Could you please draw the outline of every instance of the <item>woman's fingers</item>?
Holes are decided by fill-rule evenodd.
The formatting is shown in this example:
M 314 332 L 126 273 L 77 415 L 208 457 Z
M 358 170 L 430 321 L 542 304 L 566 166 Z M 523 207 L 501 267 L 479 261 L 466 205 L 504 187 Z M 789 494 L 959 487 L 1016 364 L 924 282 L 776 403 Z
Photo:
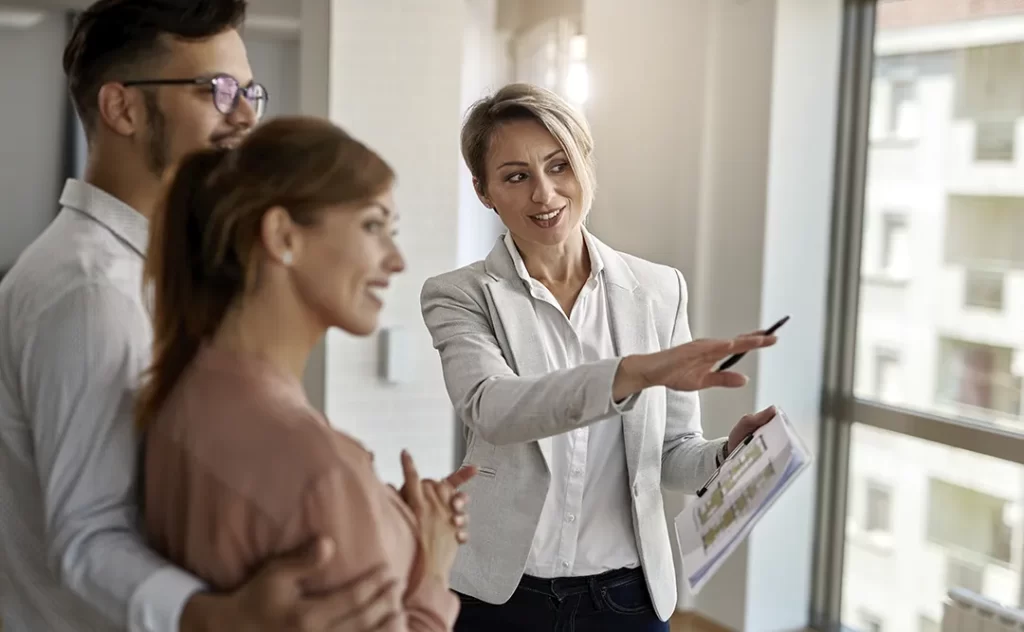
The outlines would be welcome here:
M 415 510 L 422 506 L 424 498 L 422 485 L 417 471 L 410 454 L 405 449 L 401 453 L 401 462 L 405 483 L 402 489 L 407 491 L 406 502 Z

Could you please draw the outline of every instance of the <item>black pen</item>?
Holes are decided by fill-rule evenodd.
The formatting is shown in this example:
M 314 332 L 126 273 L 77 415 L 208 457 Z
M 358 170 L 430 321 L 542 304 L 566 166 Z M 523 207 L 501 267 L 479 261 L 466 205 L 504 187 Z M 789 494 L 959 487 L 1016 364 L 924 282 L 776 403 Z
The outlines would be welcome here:
M 709 487 L 717 477 L 726 463 L 745 446 L 750 443 L 754 436 L 753 433 L 746 436 L 739 446 L 736 447 L 726 458 L 705 483 L 697 492 L 697 497 L 702 497 L 707 492 Z
M 741 352 L 733 355 L 726 359 L 716 370 L 716 372 L 724 371 L 730 368 L 740 361 L 746 354 L 746 352 Z M 768 336 L 772 335 L 791 318 L 787 315 L 774 324 L 761 335 Z

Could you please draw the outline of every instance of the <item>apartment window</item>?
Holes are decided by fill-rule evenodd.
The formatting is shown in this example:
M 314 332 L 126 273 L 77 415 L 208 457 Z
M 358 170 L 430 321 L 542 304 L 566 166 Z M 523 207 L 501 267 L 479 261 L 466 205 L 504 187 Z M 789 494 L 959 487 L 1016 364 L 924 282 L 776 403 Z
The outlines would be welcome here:
M 1024 197 L 998 195 L 994 189 L 992 195 L 950 196 L 946 202 L 945 261 L 950 264 L 961 265 L 976 269 L 1001 270 L 1024 270 L 1024 239 L 1019 238 L 1024 232 Z M 1020 173 L 1013 173 L 1003 182 L 1012 183 L 1019 182 Z
M 875 351 L 874 361 L 875 365 L 875 395 L 880 401 L 891 404 L 897 404 L 905 400 L 902 388 L 902 364 L 899 351 L 887 348 L 880 348 Z
M 908 79 L 898 79 L 890 82 L 890 100 L 889 119 L 890 125 L 888 137 L 899 140 L 913 140 L 919 136 L 919 111 L 916 93 L 916 81 Z
M 954 80 L 956 88 L 956 115 L 961 118 L 976 120 L 989 120 L 997 117 L 1008 121 L 1024 114 L 1024 92 L 1021 88 L 1024 83 L 1024 43 L 1016 42 L 1007 44 L 966 48 L 959 51 L 959 62 Z
M 943 480 L 933 478 L 929 480 L 928 493 L 927 536 L 930 541 L 950 549 L 953 554 L 960 552 L 1008 564 L 1011 560 L 1012 542 L 1012 528 L 1008 522 L 1009 502 L 977 490 L 954 484 Z M 955 579 L 965 581 L 973 581 L 968 572 L 958 567 Z
M 965 271 L 964 290 L 964 298 L 963 303 L 965 307 L 970 307 L 1001 311 L 1003 307 L 1004 291 L 1004 273 L 994 271 L 969 269 Z
M 1015 141 L 1015 120 L 994 121 L 974 120 L 975 133 L 974 154 L 975 161 L 1009 162 L 1014 161 Z
M 961 559 L 955 554 L 951 554 L 946 561 L 946 589 L 961 588 L 980 595 L 983 591 L 984 565 Z
M 909 275 L 910 263 L 909 240 L 909 223 L 906 214 L 898 212 L 887 212 L 883 215 L 880 258 L 880 268 L 885 276 L 895 279 L 905 279 Z
M 938 385 L 937 398 L 940 402 L 966 408 L 965 413 L 970 413 L 972 409 L 1020 420 L 1021 411 L 1020 396 L 1022 379 L 1013 373 L 1014 349 L 988 345 L 953 339 L 941 339 L 939 343 Z
M 890 488 L 882 484 L 874 482 L 868 482 L 866 488 L 864 527 L 867 532 L 883 532 L 887 533 L 891 531 L 891 521 L 892 497 Z

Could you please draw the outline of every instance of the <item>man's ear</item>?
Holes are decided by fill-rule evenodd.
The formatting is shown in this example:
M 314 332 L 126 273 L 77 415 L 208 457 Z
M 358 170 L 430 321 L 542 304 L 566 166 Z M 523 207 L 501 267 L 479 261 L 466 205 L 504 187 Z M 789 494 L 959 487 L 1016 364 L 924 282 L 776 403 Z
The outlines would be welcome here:
M 132 90 L 117 82 L 108 82 L 101 86 L 97 95 L 97 125 L 103 125 L 123 136 L 131 136 L 139 132 L 146 125 L 146 114 L 143 96 L 139 90 Z

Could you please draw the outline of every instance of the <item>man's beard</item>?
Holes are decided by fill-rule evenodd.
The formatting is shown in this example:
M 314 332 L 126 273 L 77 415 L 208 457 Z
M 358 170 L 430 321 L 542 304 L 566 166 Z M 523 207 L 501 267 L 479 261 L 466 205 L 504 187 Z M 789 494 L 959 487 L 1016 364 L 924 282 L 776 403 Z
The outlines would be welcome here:
M 169 151 L 166 127 L 166 120 L 156 101 L 156 96 L 154 92 L 144 91 L 144 104 L 146 109 L 150 134 L 147 155 L 148 166 L 155 175 L 162 176 L 169 163 Z

